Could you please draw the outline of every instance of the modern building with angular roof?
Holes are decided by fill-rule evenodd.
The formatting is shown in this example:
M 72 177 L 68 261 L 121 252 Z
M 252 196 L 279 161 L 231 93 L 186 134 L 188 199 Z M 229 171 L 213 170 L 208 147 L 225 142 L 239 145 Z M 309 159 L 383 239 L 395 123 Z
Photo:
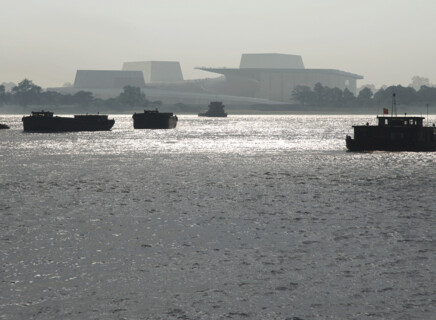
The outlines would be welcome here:
M 59 92 L 72 94 L 82 90 L 91 91 L 96 97 L 105 98 L 118 96 L 126 85 L 138 87 L 145 93 L 150 100 L 160 100 L 165 104 L 177 103 L 179 102 L 191 105 L 196 104 L 203 104 L 212 99 L 225 99 L 226 105 L 236 104 L 240 105 L 244 103 L 250 104 L 279 105 L 292 103 L 292 94 L 295 87 L 304 85 L 313 88 L 317 82 L 329 88 L 349 89 L 352 93 L 356 94 L 356 81 L 363 78 L 363 76 L 335 69 L 309 69 L 305 68 L 302 57 L 298 55 L 270 53 L 258 53 L 254 54 L 242 54 L 239 68 L 212 68 L 202 67 L 197 69 L 221 75 L 216 77 L 191 80 L 184 80 L 179 61 L 148 61 L 124 62 L 121 70 L 77 70 L 73 87 L 52 88 L 50 89 Z
M 111 70 L 77 70 L 75 79 L 74 84 L 74 88 L 81 89 L 122 89 L 123 87 L 128 85 L 143 88 L 145 87 L 144 77 L 141 71 L 133 71 Z
M 145 82 L 148 83 L 171 82 L 176 82 L 183 81 L 183 77 L 181 68 L 179 62 L 175 61 L 138 61 L 136 62 L 124 62 L 123 65 L 122 70 L 138 70 L 143 72 Z
M 241 58 L 240 68 L 212 68 L 200 67 L 196 69 L 216 73 L 225 76 L 225 85 L 221 85 L 220 89 L 223 94 L 252 97 L 266 99 L 275 101 L 290 102 L 292 93 L 296 86 L 303 85 L 313 88 L 316 83 L 320 83 L 324 86 L 343 90 L 346 88 L 355 94 L 356 92 L 356 80 L 363 79 L 363 76 L 347 72 L 334 69 L 305 69 L 301 56 L 284 54 L 270 53 L 264 54 L 243 54 Z

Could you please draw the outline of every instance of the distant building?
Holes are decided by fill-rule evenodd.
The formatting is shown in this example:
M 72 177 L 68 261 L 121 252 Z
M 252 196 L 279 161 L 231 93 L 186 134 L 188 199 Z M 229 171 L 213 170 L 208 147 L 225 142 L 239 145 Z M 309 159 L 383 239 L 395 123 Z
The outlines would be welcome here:
M 274 69 L 304 69 L 303 61 L 301 56 L 297 55 L 283 54 L 269 53 L 271 54 L 242 54 L 240 64 L 241 69 L 251 68 Z
M 137 62 L 124 62 L 122 70 L 137 70 L 142 71 L 144 78 L 146 83 L 167 82 L 176 82 L 183 81 L 183 77 L 181 69 L 179 62 L 169 61 L 141 61 Z
M 331 69 L 306 69 L 301 56 L 297 55 L 270 53 L 260 54 L 242 54 L 239 68 L 210 68 L 202 67 L 197 69 L 221 75 L 218 77 L 184 81 L 179 61 L 148 61 L 124 62 L 121 70 L 77 70 L 75 81 L 72 87 L 54 88 L 49 89 L 62 93 L 73 93 L 83 90 L 93 92 L 95 97 L 103 98 L 116 97 L 122 92 L 124 86 L 129 85 L 141 88 L 149 100 L 159 100 L 166 104 L 183 103 L 188 105 L 197 104 L 208 104 L 211 100 L 218 99 L 223 100 L 226 106 L 246 104 L 262 104 L 266 105 L 277 104 L 292 104 L 292 92 L 297 85 L 305 85 L 313 88 L 317 82 L 324 86 L 342 89 L 348 88 L 352 93 L 356 94 L 356 81 L 364 78 L 359 75 L 343 71 Z
M 226 80 L 224 84 L 221 84 L 219 90 L 223 94 L 251 97 L 271 100 L 276 101 L 289 102 L 294 88 L 299 85 L 304 85 L 313 88 L 317 82 L 325 86 L 333 88 L 337 87 L 342 90 L 346 88 L 355 94 L 356 92 L 356 80 L 363 79 L 363 76 L 333 69 L 305 69 L 301 56 L 283 54 L 269 53 L 267 54 L 243 54 L 241 58 L 240 68 L 208 68 L 202 67 L 197 69 L 224 75 Z
M 143 88 L 145 87 L 144 77 L 141 71 L 132 71 L 110 70 L 77 70 L 75 79 L 73 87 L 77 89 L 121 89 L 127 85 Z

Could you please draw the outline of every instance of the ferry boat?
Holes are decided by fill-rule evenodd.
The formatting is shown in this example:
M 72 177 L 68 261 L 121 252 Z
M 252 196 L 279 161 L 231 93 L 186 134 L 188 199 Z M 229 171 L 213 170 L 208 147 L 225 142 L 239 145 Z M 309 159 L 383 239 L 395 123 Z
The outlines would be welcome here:
M 227 117 L 227 113 L 224 110 L 224 106 L 222 102 L 218 101 L 211 101 L 209 105 L 207 111 L 203 113 L 199 113 L 198 116 L 207 117 Z
M 132 117 L 133 119 L 133 125 L 135 129 L 172 129 L 176 127 L 178 120 L 177 116 L 172 113 L 168 112 L 160 112 L 156 109 L 157 110 L 146 110 L 142 113 L 134 113 Z
M 377 150 L 384 151 L 436 151 L 436 129 L 435 125 L 431 126 L 424 126 L 423 121 L 426 118 L 415 116 L 396 116 L 396 109 L 395 92 L 393 95 L 392 111 L 390 116 L 377 116 L 378 121 L 378 125 L 361 125 L 353 126 L 354 130 L 354 138 L 348 135 L 346 137 L 346 146 L 349 151 L 373 151 Z M 388 109 L 384 109 L 384 114 L 388 113 Z
M 115 119 L 108 119 L 108 115 L 74 115 L 74 117 L 67 117 L 53 116 L 53 112 L 45 111 L 37 111 L 35 112 L 31 112 L 31 116 L 24 116 L 22 119 L 24 131 L 29 132 L 63 132 L 86 131 L 107 131 L 111 129 L 115 123 Z

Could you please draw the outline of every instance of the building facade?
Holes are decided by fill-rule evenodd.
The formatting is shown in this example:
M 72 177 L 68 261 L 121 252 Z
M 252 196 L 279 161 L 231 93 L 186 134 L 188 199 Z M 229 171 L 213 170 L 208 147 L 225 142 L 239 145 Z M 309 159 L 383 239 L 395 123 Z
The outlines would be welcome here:
M 77 70 L 75 79 L 73 87 L 79 89 L 122 89 L 123 87 L 128 85 L 143 88 L 145 87 L 145 84 L 142 72 L 140 71 L 132 71 L 110 70 Z
M 128 85 L 141 88 L 146 94 L 149 99 L 160 100 L 164 103 L 182 102 L 188 104 L 195 104 L 206 99 L 226 97 L 227 101 L 232 101 L 252 103 L 275 104 L 292 104 L 292 93 L 297 86 L 307 86 L 312 88 L 318 83 L 326 87 L 344 89 L 346 88 L 356 94 L 356 81 L 364 78 L 360 75 L 333 69 L 309 69 L 305 68 L 302 57 L 298 55 L 266 53 L 264 54 L 242 54 L 239 68 L 196 68 L 201 70 L 219 75 L 219 77 L 206 78 L 194 80 L 184 80 L 179 62 L 169 61 L 147 61 L 127 62 L 123 63 L 122 70 L 77 70 L 76 76 L 73 87 L 51 89 L 60 92 L 73 93 L 82 90 L 92 91 L 96 97 L 117 97 L 122 91 L 124 86 Z
M 224 85 L 219 88 L 226 94 L 246 96 L 284 102 L 288 102 L 292 100 L 292 93 L 296 86 L 308 86 L 313 88 L 317 82 L 324 86 L 332 88 L 338 88 L 342 90 L 346 88 L 355 94 L 356 92 L 356 81 L 364 78 L 362 76 L 343 71 L 332 69 L 305 69 L 301 56 L 278 54 L 243 54 L 241 58 L 240 68 L 197 68 L 197 69 L 223 75 L 226 80 Z
M 183 77 L 181 69 L 179 62 L 171 61 L 139 61 L 137 62 L 124 62 L 123 65 L 122 70 L 142 71 L 144 77 L 145 83 L 175 82 L 183 81 Z

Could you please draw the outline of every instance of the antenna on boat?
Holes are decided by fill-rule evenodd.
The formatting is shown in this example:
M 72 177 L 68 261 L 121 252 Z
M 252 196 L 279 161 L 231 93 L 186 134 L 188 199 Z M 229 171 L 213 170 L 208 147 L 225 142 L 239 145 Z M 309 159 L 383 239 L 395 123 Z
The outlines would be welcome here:
M 395 116 L 394 115 L 394 112 L 396 117 L 397 115 L 396 100 L 396 95 L 394 91 L 392 101 L 392 108 L 391 117 Z
M 377 118 L 379 114 L 380 104 L 380 99 L 381 98 L 377 99 L 376 103 L 377 109 Z
M 428 125 L 429 111 L 429 104 L 428 103 L 426 104 L 427 110 L 427 127 Z

